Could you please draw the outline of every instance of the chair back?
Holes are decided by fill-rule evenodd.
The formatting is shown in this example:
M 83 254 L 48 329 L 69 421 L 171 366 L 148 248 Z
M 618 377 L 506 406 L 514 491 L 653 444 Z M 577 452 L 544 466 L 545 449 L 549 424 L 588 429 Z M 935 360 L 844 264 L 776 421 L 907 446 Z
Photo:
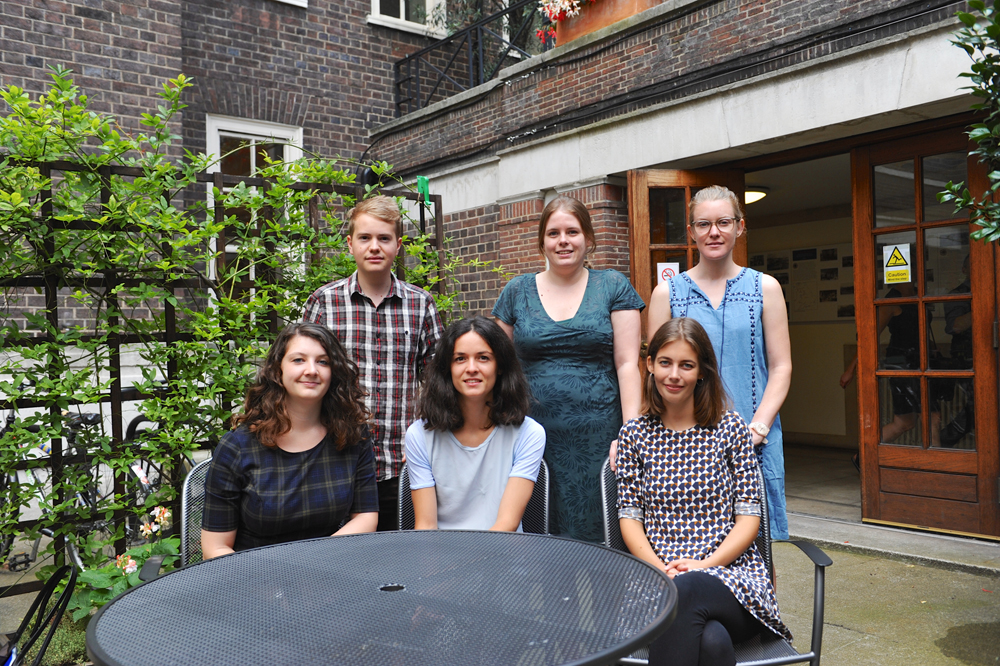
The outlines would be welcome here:
M 618 514 L 618 502 L 617 477 L 610 467 L 610 460 L 606 459 L 602 466 L 601 493 L 604 523 L 604 545 L 617 550 L 628 552 L 627 547 L 621 535 Z M 774 582 L 774 571 L 770 535 L 767 497 L 762 472 L 759 465 L 756 467 L 761 501 L 761 516 L 759 532 L 755 542 L 767 568 L 770 578 Z
M 546 462 L 542 459 L 532 493 L 522 517 L 522 530 L 528 533 L 549 534 L 549 476 Z
M 604 461 L 601 470 L 601 493 L 604 527 L 604 544 L 608 547 L 618 550 L 627 552 L 628 550 L 621 534 L 618 515 L 618 501 L 617 480 L 615 472 L 611 470 L 609 458 Z
M 764 478 L 761 465 L 756 465 L 759 489 L 759 493 L 761 498 L 760 507 L 761 512 L 759 532 L 755 542 L 764 562 L 768 573 L 773 585 L 775 581 L 775 575 L 772 554 L 772 544 L 770 536 L 769 513 L 769 509 Z
M 409 484 L 408 465 L 404 463 L 399 476 L 398 503 L 398 508 L 397 513 L 399 530 L 410 530 L 414 529 L 415 523 L 415 516 Z
M 542 460 L 532 493 L 522 517 L 522 531 L 531 533 L 549 534 L 549 478 L 547 464 Z M 414 528 L 415 522 L 415 517 L 409 485 L 408 467 L 404 463 L 399 478 L 398 524 L 400 530 L 410 530 Z
M 182 493 L 181 524 L 181 566 L 202 560 L 201 532 L 203 515 L 205 503 L 205 483 L 211 462 L 211 458 L 195 465 L 184 481 Z
M 63 565 L 53 573 L 43 588 L 35 598 L 17 630 L 10 638 L 10 643 L 17 651 L 17 656 L 9 661 L 10 666 L 21 666 L 28 653 L 41 636 L 45 633 L 45 638 L 40 645 L 31 666 L 39 666 L 73 594 L 78 570 L 72 565 Z M 50 601 L 57 587 L 65 578 L 66 584 L 56 601 L 50 605 Z M 34 616 L 35 622 L 31 622 Z

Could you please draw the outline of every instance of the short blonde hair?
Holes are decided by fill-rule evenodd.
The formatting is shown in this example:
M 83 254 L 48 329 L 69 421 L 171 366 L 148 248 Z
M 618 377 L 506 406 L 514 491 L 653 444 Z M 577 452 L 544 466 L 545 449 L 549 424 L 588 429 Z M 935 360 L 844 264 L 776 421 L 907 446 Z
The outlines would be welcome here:
M 711 201 L 725 201 L 731 204 L 737 221 L 744 219 L 744 213 L 740 204 L 739 199 L 734 192 L 723 186 L 713 185 L 697 191 L 691 198 L 689 206 L 689 213 L 693 222 L 694 209 L 699 204 Z
M 378 195 L 362 200 L 347 212 L 348 222 L 347 232 L 349 236 L 353 236 L 355 219 L 360 214 L 366 214 L 387 223 L 394 225 L 397 240 L 402 237 L 402 217 L 395 199 L 384 195 Z

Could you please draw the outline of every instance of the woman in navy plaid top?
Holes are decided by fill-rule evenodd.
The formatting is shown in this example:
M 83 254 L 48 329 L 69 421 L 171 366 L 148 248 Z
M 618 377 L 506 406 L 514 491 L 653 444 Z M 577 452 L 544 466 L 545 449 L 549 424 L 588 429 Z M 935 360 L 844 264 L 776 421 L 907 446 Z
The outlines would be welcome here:
M 202 535 L 204 559 L 254 547 L 330 535 L 376 531 L 378 511 L 374 456 L 356 365 L 350 361 L 336 337 L 323 326 L 298 322 L 284 328 L 272 346 L 253 386 L 249 389 L 242 414 L 233 417 L 234 428 L 218 445 L 207 479 Z

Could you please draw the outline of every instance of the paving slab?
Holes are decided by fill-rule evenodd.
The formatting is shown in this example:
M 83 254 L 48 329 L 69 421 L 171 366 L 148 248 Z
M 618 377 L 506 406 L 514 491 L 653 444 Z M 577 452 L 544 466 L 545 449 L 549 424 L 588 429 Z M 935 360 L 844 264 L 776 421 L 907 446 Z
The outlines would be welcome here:
M 996 666 L 1000 661 L 1000 571 L 987 575 L 842 550 L 829 546 L 824 548 L 834 563 L 827 569 L 825 626 L 822 659 L 823 666 L 854 666 L 860 664 L 879 666 L 988 666 Z M 811 631 L 813 564 L 789 543 L 775 543 L 774 552 L 778 581 L 778 600 L 782 615 L 795 636 L 795 646 L 802 651 L 808 649 Z

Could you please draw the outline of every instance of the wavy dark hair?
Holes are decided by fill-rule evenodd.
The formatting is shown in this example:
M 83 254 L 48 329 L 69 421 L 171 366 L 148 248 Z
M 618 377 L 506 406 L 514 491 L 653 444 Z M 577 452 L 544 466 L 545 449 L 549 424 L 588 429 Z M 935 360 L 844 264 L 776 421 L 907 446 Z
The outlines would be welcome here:
M 302 322 L 285 326 L 272 345 L 254 383 L 248 390 L 242 413 L 235 415 L 232 420 L 233 428 L 245 423 L 265 447 L 276 446 L 278 436 L 288 432 L 291 426 L 285 404 L 287 394 L 282 381 L 281 364 L 291 340 L 297 335 L 314 339 L 322 345 L 329 359 L 331 374 L 330 386 L 321 404 L 320 420 L 333 438 L 338 450 L 362 440 L 367 434 L 368 412 L 363 402 L 364 394 L 360 386 L 358 367 L 348 356 L 338 339 L 324 326 Z
M 687 342 L 696 353 L 702 378 L 694 389 L 695 416 L 697 423 L 703 427 L 715 427 L 729 407 L 729 400 L 724 388 L 713 347 L 707 333 L 700 323 L 693 319 L 681 317 L 670 319 L 657 330 L 648 346 L 648 358 L 655 362 L 656 355 L 663 346 L 679 340 Z M 656 386 L 653 374 L 649 373 L 643 386 L 643 397 L 642 414 L 660 416 L 665 410 L 665 404 Z
M 452 431 L 465 425 L 459 402 L 459 394 L 453 383 L 451 369 L 456 340 L 467 333 L 473 332 L 480 336 L 492 350 L 496 363 L 496 380 L 492 393 L 489 416 L 492 425 L 521 425 L 530 408 L 530 389 L 512 342 L 505 332 L 493 321 L 480 315 L 454 322 L 445 331 L 436 348 L 434 356 L 424 373 L 424 382 L 418 405 L 418 417 L 424 420 L 426 428 L 441 431 Z

